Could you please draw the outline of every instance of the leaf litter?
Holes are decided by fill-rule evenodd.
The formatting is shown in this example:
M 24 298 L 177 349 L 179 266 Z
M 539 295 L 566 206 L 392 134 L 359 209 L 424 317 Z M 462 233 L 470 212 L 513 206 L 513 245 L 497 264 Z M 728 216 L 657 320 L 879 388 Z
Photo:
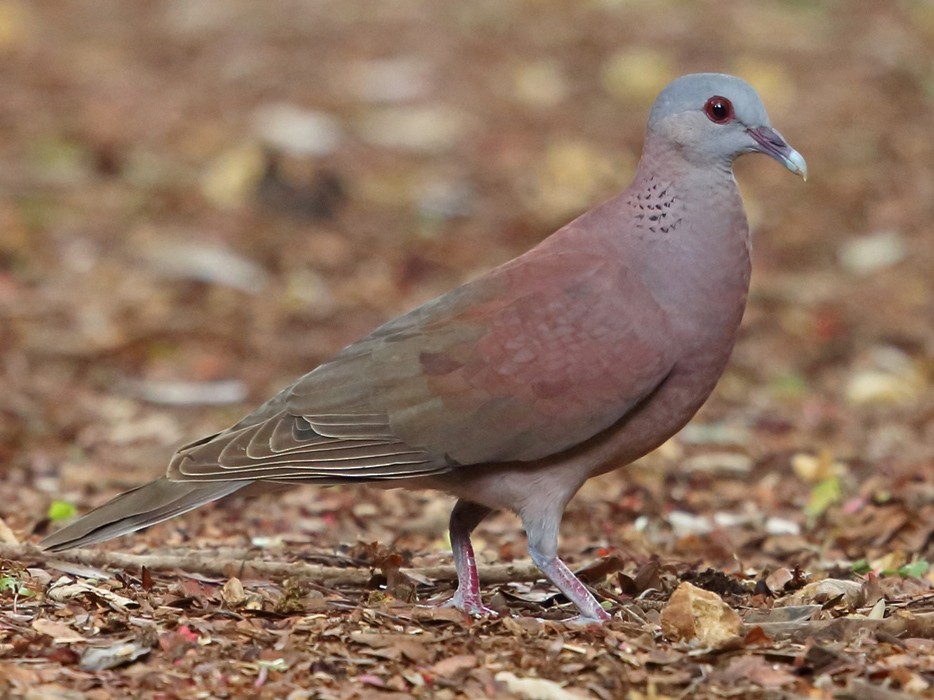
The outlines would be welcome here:
M 231 0 L 216 8 L 204 3 L 112 7 L 105 33 L 94 5 L 7 3 L 0 11 L 5 102 L 0 237 L 0 457 L 5 498 L 0 516 L 0 695 L 11 697 L 505 698 L 928 697 L 934 689 L 934 416 L 930 271 L 934 266 L 930 82 L 934 16 L 927 3 L 847 6 L 596 3 L 528 8 L 514 2 L 388 5 L 365 21 L 353 2 L 295 7 L 300 17 Z M 562 524 L 562 552 L 615 617 L 603 628 L 567 626 L 568 603 L 530 570 L 515 518 L 500 514 L 475 535 L 485 600 L 500 617 L 476 620 L 435 604 L 454 592 L 445 525 L 451 500 L 433 494 L 298 488 L 277 498 L 215 506 L 97 549 L 98 559 L 43 557 L 27 547 L 57 521 L 161 472 L 172 445 L 210 433 L 376 324 L 527 248 L 567 219 L 626 183 L 641 141 L 645 109 L 658 88 L 676 73 L 709 68 L 741 71 L 763 91 L 773 119 L 823 172 L 801 190 L 783 186 L 769 164 L 741 163 L 741 179 L 755 233 L 756 266 L 743 335 L 714 397 L 684 433 L 638 464 L 585 485 Z

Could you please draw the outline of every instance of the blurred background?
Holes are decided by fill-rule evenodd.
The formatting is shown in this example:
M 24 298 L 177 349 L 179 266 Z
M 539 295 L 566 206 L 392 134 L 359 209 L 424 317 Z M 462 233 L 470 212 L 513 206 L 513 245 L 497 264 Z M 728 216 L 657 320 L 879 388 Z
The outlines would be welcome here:
M 770 551 L 758 538 L 754 557 L 782 551 L 806 565 L 822 550 L 887 555 L 898 548 L 875 539 L 897 504 L 904 557 L 931 546 L 934 338 L 934 5 L 930 2 L 808 2 L 432 0 L 206 0 L 85 2 L 0 0 L 0 449 L 1 517 L 19 539 L 44 530 L 53 499 L 84 509 L 160 473 L 177 444 L 223 428 L 287 383 L 381 322 L 527 249 L 567 221 L 627 185 L 638 159 L 648 109 L 660 88 L 681 73 L 711 70 L 736 73 L 757 86 L 777 127 L 807 159 L 812 177 L 805 185 L 768 158 L 745 157 L 736 168 L 755 235 L 753 289 L 741 339 L 717 393 L 689 428 L 639 466 L 604 477 L 573 502 L 563 531 L 566 550 L 579 554 L 595 544 L 627 548 L 628 554 L 695 552 L 692 537 L 734 523 L 778 522 L 766 532 L 782 542 Z M 188 536 L 245 542 L 257 532 L 330 547 L 362 537 L 431 550 L 443 537 L 448 503 L 420 494 L 304 489 L 279 500 L 276 508 L 207 511 L 161 527 L 161 542 L 173 544 Z M 525 555 L 521 532 L 508 517 L 481 531 L 480 546 L 496 545 L 489 559 Z M 742 537 L 723 533 L 726 563 Z M 144 547 L 145 535 L 121 546 Z

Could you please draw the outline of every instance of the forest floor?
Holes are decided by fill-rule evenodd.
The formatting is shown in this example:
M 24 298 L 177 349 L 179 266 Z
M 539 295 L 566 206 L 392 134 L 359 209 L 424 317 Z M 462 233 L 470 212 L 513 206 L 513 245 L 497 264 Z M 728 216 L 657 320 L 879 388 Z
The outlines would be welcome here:
M 327 0 L 59 3 L 0 0 L 0 694 L 12 698 L 566 698 L 934 698 L 934 3 L 676 2 L 472 0 L 468 2 Z M 225 502 L 92 549 L 49 557 L 32 546 L 61 522 L 162 473 L 175 446 L 226 427 L 272 393 L 378 324 L 531 247 L 574 215 L 618 191 L 632 175 L 652 98 L 670 78 L 702 69 L 738 73 L 759 88 L 774 124 L 807 159 L 812 177 L 805 184 L 766 158 L 744 158 L 736 169 L 755 234 L 753 284 L 740 341 L 715 394 L 687 429 L 640 462 L 587 483 L 566 510 L 560 551 L 614 614 L 604 627 L 567 627 L 572 609 L 529 565 L 519 522 L 507 513 L 492 518 L 475 533 L 485 599 L 501 616 L 480 621 L 428 604 L 453 594 L 446 495 L 367 489 L 296 489 L 278 497 Z

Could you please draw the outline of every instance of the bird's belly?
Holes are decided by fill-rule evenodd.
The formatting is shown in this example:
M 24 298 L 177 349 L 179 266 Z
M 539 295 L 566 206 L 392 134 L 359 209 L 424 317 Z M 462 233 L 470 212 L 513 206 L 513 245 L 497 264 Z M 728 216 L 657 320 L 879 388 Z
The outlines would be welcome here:
M 411 487 L 433 488 L 496 509 L 506 509 L 521 513 L 543 500 L 564 505 L 588 478 L 625 466 L 659 446 L 684 426 L 709 396 L 727 361 L 730 351 L 726 350 L 695 356 L 691 362 L 677 369 L 649 398 L 611 427 L 570 450 L 536 461 L 465 465 L 449 472 L 404 484 Z
M 594 461 L 592 476 L 604 473 L 626 465 L 652 451 L 674 435 L 687 424 L 711 394 L 728 361 L 730 346 L 703 356 L 696 356 L 690 361 L 678 366 L 668 378 L 651 396 L 607 430 L 595 437 L 595 444 L 591 453 Z

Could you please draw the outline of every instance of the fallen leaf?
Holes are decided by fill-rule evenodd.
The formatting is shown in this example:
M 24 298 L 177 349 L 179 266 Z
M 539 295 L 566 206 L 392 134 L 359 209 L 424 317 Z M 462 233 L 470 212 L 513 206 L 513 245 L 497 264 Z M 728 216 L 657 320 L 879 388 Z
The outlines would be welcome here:
M 111 669 L 128 664 L 149 653 L 151 649 L 148 645 L 136 642 L 124 641 L 105 647 L 91 647 L 82 654 L 79 665 L 82 670 L 91 672 Z
M 433 621 L 463 623 L 467 622 L 470 618 L 463 612 L 453 607 L 449 607 L 434 605 L 429 606 L 417 606 L 413 608 L 411 616 L 413 620 L 422 621 Z
M 782 599 L 776 604 L 781 606 L 790 605 L 824 604 L 839 597 L 844 605 L 849 608 L 856 608 L 861 606 L 865 600 L 864 586 L 861 582 L 833 579 L 825 579 L 807 585 L 792 595 Z
M 478 661 L 476 655 L 456 655 L 445 658 L 439 661 L 430 667 L 430 674 L 444 678 L 449 678 L 462 672 L 477 666 Z
M 744 680 L 748 680 L 760 686 L 768 688 L 774 688 L 794 682 L 796 677 L 793 673 L 770 663 L 760 656 L 741 656 L 732 661 L 727 668 L 713 676 L 721 684 L 732 686 Z
M 580 700 L 583 696 L 569 691 L 556 682 L 541 678 L 519 677 L 509 671 L 501 671 L 494 676 L 495 680 L 505 685 L 508 693 L 513 697 L 522 698 L 529 700 Z
M 428 660 L 430 654 L 427 645 L 435 639 L 432 635 L 420 635 L 386 634 L 363 632 L 353 632 L 350 636 L 351 641 L 375 649 L 381 649 L 389 647 L 403 655 L 411 661 L 418 663 L 423 663 Z
M 385 682 L 379 677 L 375 675 L 371 674 L 363 674 L 357 677 L 357 679 L 360 683 L 376 687 L 381 688 L 385 687 Z
M 42 634 L 51 637 L 54 643 L 69 643 L 82 642 L 86 641 L 85 637 L 65 623 L 55 621 L 42 618 L 34 619 L 31 625 L 33 629 Z
M 583 582 L 593 583 L 601 581 L 611 574 L 621 571 L 627 562 L 622 557 L 617 554 L 612 554 L 592 562 L 583 567 L 576 570 L 576 574 Z
M 53 601 L 62 603 L 81 596 L 88 596 L 98 599 L 116 610 L 121 611 L 139 607 L 139 603 L 129 598 L 120 595 L 108 589 L 94 586 L 81 582 L 76 582 L 67 577 L 62 577 L 50 586 L 46 595 Z
M 13 532 L 0 517 L 0 542 L 15 545 L 19 544 L 18 540 Z
M 787 568 L 781 567 L 772 572 L 766 579 L 766 584 L 773 593 L 782 591 L 787 583 L 793 580 L 794 577 L 791 571 Z

